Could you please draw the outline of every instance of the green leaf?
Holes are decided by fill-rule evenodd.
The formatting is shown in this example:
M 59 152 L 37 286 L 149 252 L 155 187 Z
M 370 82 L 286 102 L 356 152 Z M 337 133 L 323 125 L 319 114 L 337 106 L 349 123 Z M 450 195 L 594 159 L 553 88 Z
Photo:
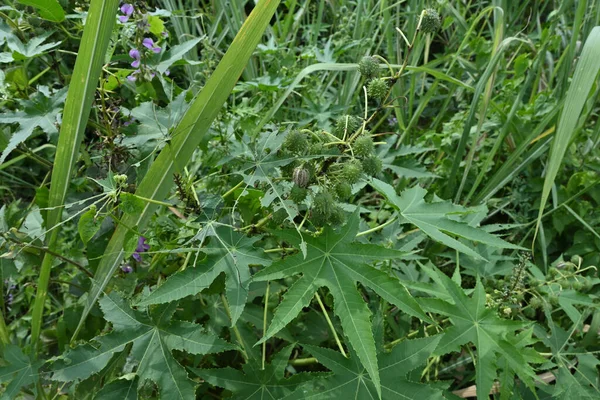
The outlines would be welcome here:
M 131 193 L 125 192 L 121 192 L 120 197 L 119 195 L 120 201 L 119 207 L 125 214 L 135 215 L 139 214 L 143 209 L 145 204 L 143 200 Z
M 170 48 L 170 50 L 164 53 L 160 62 L 156 67 L 156 70 L 162 74 L 170 67 L 175 63 L 184 60 L 184 56 L 202 40 L 201 38 L 196 38 L 174 46 Z
M 12 58 L 15 60 L 26 60 L 41 55 L 61 44 L 58 42 L 53 42 L 42 44 L 46 39 L 55 32 L 51 31 L 30 39 L 24 44 L 17 36 L 11 35 L 6 40 L 8 47 L 12 52 Z
M 161 34 L 165 31 L 165 27 L 164 23 L 160 17 L 152 15 L 151 14 L 148 18 L 149 29 L 151 33 L 158 37 L 161 37 Z
M 447 328 L 435 351 L 436 355 L 440 355 L 459 350 L 460 346 L 470 343 L 474 344 L 477 350 L 476 365 L 476 375 L 477 395 L 479 399 L 487 399 L 495 379 L 498 366 L 496 364 L 497 356 L 502 354 L 523 381 L 531 382 L 535 375 L 533 369 L 524 358 L 521 350 L 513 343 L 517 342 L 515 331 L 525 328 L 527 324 L 522 322 L 505 320 L 498 317 L 495 310 L 486 307 L 486 294 L 479 279 L 471 298 L 466 296 L 464 290 L 437 268 L 433 267 L 438 281 L 446 293 L 452 300 L 454 304 L 439 299 L 429 298 L 422 298 L 419 302 L 426 310 L 443 315 L 448 316 L 452 323 L 451 327 Z
M 216 228 L 212 225 L 208 225 L 204 234 L 211 237 L 211 242 L 200 250 L 208 255 L 203 263 L 187 269 L 172 276 L 162 285 L 155 290 L 147 297 L 140 301 L 138 305 L 143 306 L 153 304 L 159 304 L 174 301 L 190 295 L 194 295 L 209 287 L 216 278 L 222 273 L 226 273 L 226 294 L 230 309 L 233 327 L 243 311 L 248 295 L 248 288 L 251 278 L 249 265 L 271 265 L 271 259 L 267 258 L 262 250 L 254 248 L 253 244 L 261 238 L 257 236 L 249 238 L 227 226 L 220 226 Z
M 426 203 L 424 199 L 426 190 L 418 186 L 405 190 L 399 197 L 392 186 L 375 178 L 369 183 L 390 202 L 398 211 L 405 221 L 416 226 L 431 238 L 447 246 L 480 260 L 485 260 L 482 256 L 461 242 L 448 235 L 448 233 L 473 241 L 500 248 L 522 249 L 520 247 L 511 244 L 479 228 L 474 227 L 464 222 L 460 222 L 455 219 L 457 215 L 464 215 L 470 212 L 469 209 L 444 201 Z
M 409 399 L 419 400 L 430 399 L 443 399 L 441 388 L 412 381 L 407 378 L 409 372 L 425 364 L 428 358 L 435 349 L 441 337 L 440 335 L 419 339 L 407 340 L 395 346 L 390 353 L 379 353 L 380 362 L 379 373 L 381 377 L 381 399 L 386 400 Z M 358 361 L 352 351 L 352 358 L 346 358 L 341 354 L 332 350 L 314 346 L 304 345 L 303 347 L 319 360 L 318 361 L 334 373 L 330 376 L 313 381 L 302 386 L 291 395 L 285 398 L 286 400 L 299 399 L 378 399 L 378 394 L 372 381 L 366 374 L 365 368 Z
M 47 96 L 41 92 L 34 94 L 30 100 L 26 100 L 21 102 L 22 111 L 17 111 L 10 113 L 5 113 L 0 115 L 0 123 L 5 124 L 19 123 L 19 128 L 10 138 L 8 143 L 0 155 L 0 164 L 4 162 L 7 156 L 21 143 L 28 139 L 38 127 L 49 136 L 59 134 L 56 126 L 58 115 L 62 109 L 61 107 L 65 100 L 66 94 L 66 89 L 62 89 L 52 95 Z
M 94 338 L 98 345 L 85 344 L 69 351 L 53 364 L 51 379 L 64 382 L 82 380 L 102 370 L 115 353 L 123 351 L 126 345 L 131 344 L 131 357 L 139 362 L 136 373 L 139 378 L 138 389 L 148 380 L 157 384 L 162 398 L 177 399 L 187 399 L 194 398 L 196 385 L 188 376 L 185 370 L 172 356 L 172 350 L 184 351 L 191 354 L 201 354 L 216 353 L 236 348 L 214 335 L 204 334 L 200 325 L 184 321 L 169 320 L 175 310 L 174 307 L 159 307 L 148 315 L 133 310 L 113 291 L 101 299 L 100 305 L 105 317 L 113 326 L 113 331 L 106 335 Z
M 89 210 L 82 214 L 78 222 L 78 231 L 81 238 L 84 244 L 86 244 L 91 240 L 101 227 L 104 217 L 102 216 L 97 216 L 96 205 L 92 205 Z
M 31 6 L 39 10 L 40 16 L 44 19 L 55 22 L 62 22 L 65 18 L 65 13 L 58 0 L 17 0 L 21 3 L 25 5 Z
M 155 200 L 162 200 L 168 193 L 173 184 L 172 176 L 178 166 L 186 165 L 192 156 L 231 92 L 263 34 L 280 1 L 278 0 L 265 0 L 256 4 L 224 56 L 200 93 L 193 102 L 174 130 L 170 144 L 163 149 L 154 162 L 138 187 L 136 194 L 142 197 Z M 102 258 L 92 282 L 92 288 L 88 294 L 87 301 L 77 328 L 73 336 L 75 338 L 93 306 L 119 266 L 124 255 L 123 243 L 128 227 L 135 226 L 142 229 L 158 206 L 148 202 L 143 212 L 136 216 L 125 216 L 123 223 L 118 226 L 110 241 Z
M 234 399 L 258 400 L 267 399 L 280 399 L 289 394 L 300 385 L 311 379 L 314 379 L 314 375 L 304 373 L 296 374 L 289 378 L 284 378 L 285 372 L 291 352 L 295 345 L 291 345 L 284 348 L 275 355 L 271 363 L 266 365 L 264 369 L 257 362 L 250 362 L 243 365 L 241 371 L 232 368 L 206 369 L 189 368 L 196 374 L 214 386 L 221 387 L 230 391 L 234 394 Z
M 112 400 L 116 399 L 123 400 L 137 400 L 137 392 L 138 380 L 136 379 L 126 380 L 128 379 L 119 379 L 108 384 L 103 386 L 101 390 L 94 396 L 94 400 Z
M 406 253 L 369 244 L 352 243 L 358 231 L 359 217 L 356 213 L 338 233 L 328 226 L 320 237 L 306 238 L 307 248 L 306 259 L 300 253 L 273 264 L 255 275 L 254 280 L 261 281 L 285 278 L 302 273 L 302 276 L 289 289 L 276 310 L 272 321 L 261 342 L 271 337 L 293 320 L 303 308 L 308 306 L 316 291 L 323 286 L 328 287 L 334 299 L 334 311 L 341 321 L 344 332 L 373 380 L 376 388 L 380 389 L 375 346 L 372 328 L 370 311 L 356 287 L 356 281 L 372 289 L 384 299 L 410 315 L 429 321 L 417 302 L 408 292 L 401 282 L 382 271 L 367 264 L 376 260 L 402 258 Z M 288 242 L 298 245 L 301 241 L 295 231 L 282 231 L 275 233 Z
M 3 350 L 3 358 L 8 365 L 0 368 L 0 383 L 11 381 L 5 388 L 2 399 L 14 399 L 20 392 L 21 388 L 35 383 L 38 375 L 38 370 L 44 362 L 40 361 L 34 361 L 25 355 L 20 348 L 12 344 L 8 344 Z
M 536 237 L 545 210 L 545 206 L 569 144 L 577 132 L 576 126 L 590 92 L 597 82 L 597 76 L 600 69 L 600 26 L 596 26 L 591 31 L 584 45 L 573 77 L 571 81 L 554 139 L 551 146 L 540 203 L 536 226 Z

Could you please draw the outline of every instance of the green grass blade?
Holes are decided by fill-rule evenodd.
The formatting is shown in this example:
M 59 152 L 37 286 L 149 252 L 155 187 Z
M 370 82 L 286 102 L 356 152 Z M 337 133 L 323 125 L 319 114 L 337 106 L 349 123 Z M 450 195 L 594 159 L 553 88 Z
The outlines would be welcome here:
M 229 96 L 269 23 L 279 3 L 279 0 L 264 0 L 257 5 L 244 23 L 224 56 L 205 86 L 184 115 L 172 134 L 173 138 L 156 159 L 138 187 L 136 194 L 141 197 L 156 200 L 164 199 L 173 184 L 172 177 L 178 167 L 187 164 L 201 140 Z M 73 338 L 76 337 L 90 310 L 100 296 L 124 257 L 123 244 L 127 232 L 133 229 L 141 231 L 158 205 L 147 203 L 139 215 L 126 215 L 118 226 L 109 243 L 95 275 L 82 316 Z
M 51 180 L 47 226 L 50 229 L 60 223 L 63 208 L 62 207 L 71 178 L 71 172 L 79 154 L 79 149 L 90 112 L 100 74 L 116 18 L 119 0 L 93 0 L 91 3 L 72 77 L 63 114 L 63 122 L 61 127 Z M 35 301 L 32 309 L 31 336 L 32 352 L 35 353 L 40 334 L 44 307 L 53 259 L 50 254 L 46 253 L 42 262 Z M 58 235 L 59 227 L 51 231 L 47 238 L 47 245 L 52 251 L 61 252 L 54 248 Z
M 544 184 L 540 201 L 539 211 L 536 226 L 536 236 L 538 231 L 546 203 L 568 146 L 576 132 L 576 126 L 590 92 L 595 83 L 600 67 L 600 25 L 593 28 L 585 43 L 565 100 L 565 104 L 559 121 L 558 126 L 550 151 Z

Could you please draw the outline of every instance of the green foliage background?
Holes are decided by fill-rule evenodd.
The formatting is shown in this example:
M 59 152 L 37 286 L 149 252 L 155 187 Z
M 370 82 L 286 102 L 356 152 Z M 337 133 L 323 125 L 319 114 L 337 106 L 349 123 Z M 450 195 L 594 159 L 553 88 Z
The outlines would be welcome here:
M 598 305 L 600 250 L 600 127 L 599 123 L 600 5 L 597 1 L 521 1 L 332 0 L 120 1 L 22 0 L 0 6 L 0 328 L 0 382 L 2 399 L 190 399 L 199 398 L 280 399 L 339 398 L 478 399 L 600 398 L 600 311 Z

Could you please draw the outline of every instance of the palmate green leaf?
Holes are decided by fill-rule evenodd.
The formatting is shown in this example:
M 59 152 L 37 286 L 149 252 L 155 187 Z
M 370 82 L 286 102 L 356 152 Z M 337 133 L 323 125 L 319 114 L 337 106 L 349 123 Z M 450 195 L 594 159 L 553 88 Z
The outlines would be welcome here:
M 18 145 L 28 139 L 38 127 L 48 135 L 54 135 L 59 134 L 56 125 L 58 115 L 62 109 L 67 93 L 66 89 L 62 89 L 52 95 L 47 96 L 41 92 L 34 94 L 30 100 L 21 101 L 22 110 L 0 115 L 0 124 L 6 124 L 19 123 L 19 128 L 10 138 L 6 148 L 2 149 L 0 156 L 0 164 L 4 162 L 9 153 L 13 151 Z
M 138 380 L 137 379 L 126 380 L 128 379 L 120 379 L 113 381 L 108 384 L 103 386 L 101 390 L 94 396 L 94 400 L 113 400 L 117 399 L 122 400 L 135 400 L 138 398 L 137 393 Z
M 405 190 L 399 197 L 391 185 L 374 178 L 369 184 L 384 196 L 398 210 L 400 215 L 405 221 L 414 225 L 434 240 L 477 259 L 482 260 L 482 256 L 448 234 L 449 233 L 473 241 L 500 248 L 522 249 L 518 246 L 513 245 L 483 230 L 455 220 L 450 216 L 463 215 L 470 211 L 466 208 L 444 201 L 426 203 L 424 199 L 426 190 L 418 186 Z
M 469 343 L 473 343 L 477 349 L 476 366 L 476 375 L 477 395 L 479 399 L 487 399 L 491 388 L 497 376 L 497 361 L 499 356 L 503 356 L 510 366 L 524 382 L 531 382 L 535 376 L 534 371 L 522 354 L 522 350 L 515 345 L 517 341 L 515 331 L 525 328 L 527 324 L 522 322 L 505 320 L 498 317 L 495 310 L 486 307 L 486 293 L 479 279 L 471 298 L 466 295 L 461 287 L 434 266 L 437 278 L 446 292 L 451 298 L 454 304 L 439 299 L 429 298 L 420 299 L 419 303 L 428 311 L 448 316 L 453 325 L 446 330 L 436 349 L 435 354 L 440 355 L 459 350 L 460 346 Z
M 40 361 L 32 361 L 28 356 L 24 355 L 20 348 L 10 343 L 3 348 L 3 358 L 9 365 L 0 368 L 0 383 L 11 382 L 6 385 L 1 400 L 14 399 L 20 391 L 22 387 L 30 385 L 36 381 L 38 376 L 38 370 L 44 362 Z
M 236 323 L 244 308 L 248 294 L 248 288 L 251 278 L 249 265 L 260 265 L 267 266 L 271 264 L 271 259 L 267 257 L 262 250 L 253 247 L 254 243 L 259 240 L 260 236 L 248 237 L 235 231 L 230 226 L 220 226 L 216 228 L 211 225 L 205 228 L 210 231 L 206 235 L 211 237 L 211 242 L 200 250 L 208 255 L 203 263 L 174 274 L 162 285 L 155 290 L 148 296 L 140 301 L 138 305 L 143 306 L 151 304 L 158 304 L 174 301 L 190 295 L 194 295 L 209 287 L 221 272 L 226 274 L 226 294 L 231 313 L 232 325 Z
M 425 364 L 428 358 L 435 349 L 441 337 L 440 335 L 425 338 L 405 341 L 395 346 L 391 352 L 379 354 L 379 372 L 381 379 L 381 399 L 386 400 L 411 399 L 417 400 L 432 399 L 443 399 L 442 390 L 438 387 L 411 381 L 407 377 L 409 372 Z M 303 347 L 316 357 L 318 361 L 334 373 L 330 376 L 313 381 L 303 385 L 291 395 L 285 398 L 286 400 L 305 399 L 378 399 L 378 393 L 371 379 L 353 352 L 348 359 L 338 352 L 332 350 L 314 346 L 304 345 Z
M 176 307 L 171 306 L 161 306 L 148 315 L 130 309 L 125 301 L 113 292 L 101 299 L 100 304 L 106 320 L 112 323 L 114 331 L 104 336 L 98 336 L 94 340 L 98 345 L 85 344 L 69 351 L 53 365 L 51 379 L 64 382 L 82 380 L 102 370 L 115 353 L 122 351 L 128 343 L 132 345 L 131 356 L 139 362 L 136 374 L 139 378 L 138 389 L 147 379 L 157 384 L 162 398 L 175 399 L 189 399 L 194 397 L 196 384 L 189 379 L 185 370 L 172 356 L 172 350 L 184 351 L 191 354 L 201 354 L 216 353 L 236 348 L 216 336 L 202 333 L 202 326 L 193 323 L 174 320 L 169 321 Z
M 373 290 L 384 299 L 410 315 L 429 321 L 419 305 L 398 280 L 371 266 L 367 263 L 377 260 L 399 258 L 404 257 L 405 253 L 369 244 L 352 243 L 358 231 L 359 217 L 357 212 L 338 233 L 328 226 L 320 237 L 306 237 L 307 249 L 306 259 L 300 253 L 273 264 L 255 275 L 253 280 L 260 281 L 286 278 L 298 274 L 303 274 L 289 289 L 276 310 L 270 325 L 261 342 L 271 337 L 293 320 L 304 307 L 308 306 L 316 291 L 321 287 L 327 287 L 334 298 L 335 312 L 340 319 L 345 333 L 378 390 L 380 389 L 375 345 L 371 321 L 371 313 L 356 286 L 357 281 Z M 294 231 L 281 231 L 275 233 L 290 243 L 298 245 L 300 240 Z
M 263 0 L 255 6 L 222 59 L 202 90 L 190 106 L 174 129 L 169 145 L 164 147 L 140 183 L 136 192 L 138 196 L 155 200 L 161 200 L 166 197 L 173 184 L 172 178 L 178 167 L 187 164 L 231 92 L 263 34 L 280 1 L 278 0 Z M 73 337 L 76 337 L 91 309 L 118 268 L 124 256 L 123 243 L 127 233 L 133 227 L 142 230 L 158 206 L 152 202 L 148 202 L 142 212 L 135 216 L 126 216 L 116 229 L 107 247 L 92 281 L 92 287 L 88 295 L 88 299 Z
M 256 362 L 250 362 L 243 365 L 241 371 L 232 368 L 210 369 L 189 368 L 196 374 L 214 386 L 222 387 L 233 393 L 233 399 L 255 400 L 272 399 L 280 399 L 291 393 L 300 385 L 318 376 L 319 375 L 302 373 L 293 375 L 289 378 L 284 377 L 289 358 L 294 345 L 290 345 L 278 352 L 273 358 L 271 364 L 267 364 L 264 369 Z

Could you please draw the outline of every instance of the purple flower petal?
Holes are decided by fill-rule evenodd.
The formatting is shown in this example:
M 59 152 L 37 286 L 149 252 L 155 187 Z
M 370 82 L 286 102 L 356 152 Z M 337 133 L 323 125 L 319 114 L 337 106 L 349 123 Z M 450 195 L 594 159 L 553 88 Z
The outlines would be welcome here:
M 127 76 L 127 79 L 132 82 L 134 82 L 138 79 L 137 78 L 134 74 L 130 74 L 132 75 Z
M 134 254 L 133 252 L 133 257 L 136 261 L 140 262 L 142 261 L 141 256 L 139 253 L 135 252 Z
M 152 39 L 150 38 L 144 38 L 142 42 L 143 46 L 149 49 L 153 49 L 154 45 L 154 43 Z
M 121 267 L 122 271 L 126 273 L 130 273 L 133 272 L 133 268 L 128 264 L 125 265 Z
M 161 52 L 162 50 L 162 48 L 160 47 L 154 47 L 153 46 L 152 51 L 157 54 Z
M 167 69 L 164 73 L 165 76 L 169 76 L 170 74 L 170 70 Z
M 129 52 L 129 56 L 134 59 L 139 60 L 140 58 L 140 54 L 139 50 L 135 49 L 131 49 Z
M 132 67 L 137 68 L 140 66 L 140 60 L 138 59 L 134 61 L 131 64 Z
M 125 3 L 127 4 L 123 4 L 120 9 L 122 13 L 126 15 L 126 16 L 130 16 L 133 14 L 134 10 L 134 9 L 133 5 L 129 4 Z
M 150 245 L 146 243 L 146 238 L 142 236 L 141 235 L 138 239 L 138 243 L 135 251 L 139 253 L 140 253 L 144 252 L 150 249 Z
M 127 16 L 119 16 L 118 19 L 121 23 L 126 23 L 128 21 L 129 17 Z

